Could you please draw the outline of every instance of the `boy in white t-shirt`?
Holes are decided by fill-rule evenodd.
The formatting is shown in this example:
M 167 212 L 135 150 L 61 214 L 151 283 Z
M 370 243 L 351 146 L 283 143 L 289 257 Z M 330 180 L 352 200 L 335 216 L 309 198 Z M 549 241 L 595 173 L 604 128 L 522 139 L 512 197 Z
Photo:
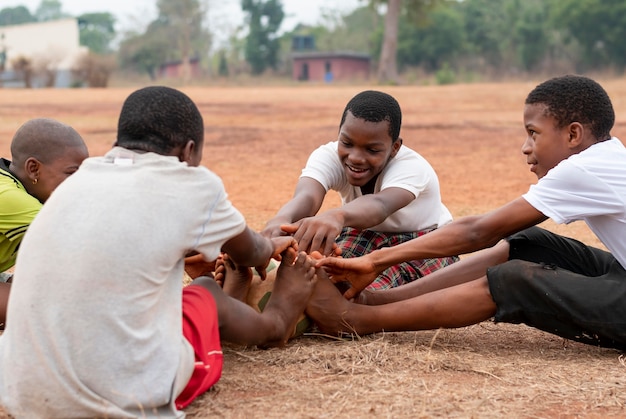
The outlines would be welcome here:
M 450 222 L 452 216 L 441 200 L 438 177 L 429 163 L 420 155 L 402 144 L 400 136 L 402 114 L 398 101 L 384 92 L 369 90 L 355 95 L 345 106 L 339 127 L 338 140 L 321 146 L 310 155 L 296 187 L 294 195 L 267 224 L 262 234 L 272 237 L 293 233 L 301 250 L 314 251 L 319 250 L 327 256 L 334 250 L 346 258 L 361 256 L 379 248 L 394 246 L 432 231 Z M 410 282 L 455 262 L 459 258 L 446 256 L 442 258 L 425 258 L 404 261 L 386 269 L 369 288 L 384 289 Z M 336 190 L 342 198 L 342 206 L 318 213 L 329 190 Z
M 396 289 L 361 293 L 357 305 L 344 299 L 329 281 L 320 280 L 306 311 L 325 333 L 352 332 L 363 334 L 380 331 L 419 330 L 470 325 L 494 317 L 496 322 L 523 323 L 566 338 L 594 345 L 626 349 L 626 164 L 626 149 L 620 140 L 610 135 L 615 115 L 609 96 L 598 83 L 585 77 L 570 75 L 551 79 L 537 86 L 525 99 L 524 124 L 528 136 L 521 149 L 530 167 L 539 179 L 524 195 L 497 209 L 482 215 L 461 218 L 434 232 L 391 249 L 382 249 L 356 259 L 326 258 L 318 263 L 330 274 L 333 281 L 348 281 L 353 285 L 343 296 L 353 298 L 385 268 L 403 260 L 466 253 L 485 249 L 421 280 Z M 535 226 L 548 218 L 560 224 L 583 220 L 610 251 L 594 248 Z
M 22 243 L 8 305 L 8 325 L 0 340 L 0 401 L 14 417 L 146 417 L 165 418 L 185 416 L 181 410 L 220 379 L 222 368 L 221 340 L 248 345 L 283 345 L 292 333 L 312 291 L 315 279 L 314 262 L 304 253 L 296 254 L 293 237 L 266 238 L 248 228 L 242 214 L 230 204 L 220 178 L 201 164 L 204 132 L 203 118 L 192 100 L 180 91 L 158 85 L 136 90 L 125 101 L 120 115 L 116 145 L 106 155 L 85 160 L 78 171 L 56 189 L 32 223 Z M 282 259 L 272 295 L 262 314 L 228 294 L 211 278 L 202 276 L 183 289 L 184 257 L 194 251 L 213 261 L 223 251 L 240 266 L 263 266 L 282 251 Z

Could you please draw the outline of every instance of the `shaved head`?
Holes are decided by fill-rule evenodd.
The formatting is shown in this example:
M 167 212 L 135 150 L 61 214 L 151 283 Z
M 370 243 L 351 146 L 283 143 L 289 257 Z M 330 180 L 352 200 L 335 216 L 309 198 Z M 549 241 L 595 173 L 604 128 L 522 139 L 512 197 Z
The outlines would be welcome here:
M 43 118 L 36 118 L 25 123 L 16 131 L 11 144 L 11 161 L 9 169 L 20 181 L 28 193 L 36 198 L 41 202 L 45 202 L 56 187 L 69 176 L 77 171 L 83 160 L 88 157 L 87 147 L 81 136 L 71 127 L 53 119 Z
M 78 147 L 86 149 L 86 146 L 81 136 L 71 127 L 53 119 L 45 118 L 36 118 L 28 121 L 21 126 L 14 135 L 11 145 L 11 157 L 14 164 L 20 167 L 28 158 L 33 157 L 45 164 L 49 163 L 63 156 L 69 147 Z

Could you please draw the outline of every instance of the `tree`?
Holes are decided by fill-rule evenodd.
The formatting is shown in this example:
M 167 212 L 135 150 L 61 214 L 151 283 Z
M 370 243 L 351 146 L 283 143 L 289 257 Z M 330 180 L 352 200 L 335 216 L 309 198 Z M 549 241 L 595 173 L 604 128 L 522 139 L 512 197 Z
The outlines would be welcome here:
M 397 62 L 400 69 L 408 65 L 415 66 L 421 66 L 430 71 L 441 69 L 444 65 L 453 63 L 462 54 L 465 44 L 465 35 L 463 29 L 463 17 L 456 8 L 441 5 L 434 9 L 430 15 L 430 22 L 426 25 L 417 25 L 405 15 L 400 20 Z
M 183 67 L 183 80 L 185 83 L 189 82 L 190 76 L 190 60 L 193 53 L 198 54 L 201 50 L 203 54 L 208 52 L 210 44 L 210 34 L 203 27 L 204 17 L 206 13 L 198 0 L 158 0 L 157 5 L 159 12 L 159 20 L 164 23 L 171 35 L 179 52 Z
M 555 3 L 555 10 L 553 18 L 555 25 L 568 31 L 571 37 L 577 41 L 582 47 L 583 55 L 580 65 L 580 70 L 601 68 L 614 63 L 621 72 L 626 68 L 626 21 L 626 4 L 621 0 L 564 0 Z
M 37 20 L 41 22 L 55 20 L 63 18 L 70 16 L 62 11 L 62 3 L 58 0 L 42 0 L 35 12 L 35 16 Z
M 110 44 L 115 36 L 115 28 L 114 30 L 115 19 L 112 13 L 104 12 L 98 13 L 89 13 L 81 15 L 77 18 L 79 29 L 80 44 L 88 47 L 91 52 L 98 54 L 104 54 L 110 52 Z
M 387 0 L 387 10 L 384 21 L 384 29 L 383 42 L 379 61 L 379 65 L 377 75 L 379 82 L 391 82 L 395 84 L 398 82 L 397 62 L 397 54 L 398 32 L 401 4 L 401 0 Z
M 280 47 L 279 40 L 277 36 L 277 32 L 284 18 L 284 13 L 282 3 L 278 0 L 242 0 L 242 10 L 247 14 L 246 21 L 249 26 L 249 33 L 246 39 L 246 43 L 244 52 L 245 58 L 251 67 L 252 74 L 257 75 L 261 74 L 269 67 L 276 69 L 278 62 L 278 54 Z
M 19 24 L 34 22 L 36 21 L 36 19 L 25 6 L 18 6 L 11 8 L 5 8 L 0 11 L 0 26 L 16 25 Z
M 113 55 L 101 55 L 88 52 L 80 57 L 77 61 L 72 71 L 75 81 L 93 88 L 100 88 L 107 87 L 110 76 L 115 67 L 115 60 Z
M 548 15 L 545 11 L 545 0 L 525 0 L 523 2 L 516 0 L 514 6 L 518 18 L 513 26 L 513 30 L 518 52 L 518 58 L 521 66 L 524 70 L 529 71 L 534 70 L 545 56 L 550 44 L 546 41 L 549 35 L 548 30 Z
M 170 39 L 167 38 L 167 32 L 161 28 L 161 22 L 157 21 L 150 24 L 145 34 L 132 34 L 128 36 L 121 43 L 118 56 L 122 67 L 132 69 L 139 72 L 148 74 L 151 80 L 156 80 L 156 71 L 160 65 L 168 60 L 168 52 L 170 48 Z
M 24 82 L 26 88 L 32 88 L 32 80 L 34 71 L 32 59 L 28 57 L 22 56 L 18 56 L 13 59 L 11 63 L 13 68 L 16 73 L 21 76 Z
M 183 67 L 183 82 L 187 83 L 190 78 L 189 60 L 193 55 L 203 58 L 207 55 L 211 41 L 210 32 L 203 26 L 206 14 L 206 4 L 198 0 L 157 0 L 157 6 L 159 11 L 157 19 L 149 24 L 145 33 L 130 33 L 121 41 L 119 55 L 121 68 L 129 68 L 148 73 L 152 79 L 156 79 L 156 71 L 163 63 L 181 60 Z
M 378 70 L 378 80 L 382 83 L 398 83 L 397 62 L 397 51 L 399 27 L 399 20 L 402 12 L 406 13 L 412 20 L 422 24 L 428 21 L 427 16 L 428 11 L 434 7 L 440 0 L 387 0 L 386 2 L 382 0 L 370 0 L 370 6 L 375 7 L 381 3 L 387 3 L 387 10 L 385 15 L 384 32 Z

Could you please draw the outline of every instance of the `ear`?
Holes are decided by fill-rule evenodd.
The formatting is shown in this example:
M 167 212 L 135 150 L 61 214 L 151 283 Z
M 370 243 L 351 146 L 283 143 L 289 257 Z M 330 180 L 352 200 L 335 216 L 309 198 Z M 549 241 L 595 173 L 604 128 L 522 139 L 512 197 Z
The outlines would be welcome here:
M 399 137 L 397 140 L 392 143 L 392 149 L 390 157 L 393 158 L 398 152 L 401 147 L 403 142 L 402 138 Z
M 192 163 L 192 159 L 195 150 L 196 144 L 194 141 L 190 140 L 185 144 L 185 146 L 180 149 L 179 158 L 180 161 L 183 162 Z
M 582 143 L 584 138 L 584 128 L 582 124 L 578 122 L 573 122 L 568 125 L 567 130 L 569 136 L 568 145 L 570 149 L 574 149 L 579 147 Z
M 29 157 L 24 164 L 24 168 L 26 176 L 32 181 L 30 182 L 36 183 L 39 179 L 40 174 L 40 170 L 42 163 L 33 157 Z

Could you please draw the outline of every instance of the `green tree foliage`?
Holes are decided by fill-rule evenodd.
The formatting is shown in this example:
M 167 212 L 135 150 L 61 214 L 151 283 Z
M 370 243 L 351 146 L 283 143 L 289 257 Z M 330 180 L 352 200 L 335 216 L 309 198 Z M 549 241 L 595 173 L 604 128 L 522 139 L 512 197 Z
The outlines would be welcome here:
M 605 67 L 613 64 L 622 72 L 626 66 L 626 3 L 622 0 L 560 0 L 554 6 L 553 21 L 555 25 L 568 31 L 572 39 L 578 42 L 582 48 L 583 54 L 582 60 L 578 64 L 578 69 L 582 71 L 589 69 L 596 69 Z
M 62 5 L 61 1 L 57 0 L 42 0 L 35 12 L 35 16 L 38 21 L 42 22 L 47 21 L 62 19 L 70 16 L 62 11 Z
M 107 12 L 102 12 L 98 13 L 89 13 L 81 15 L 77 18 L 79 27 L 80 44 L 88 47 L 91 52 L 98 54 L 103 54 L 111 52 L 110 45 L 115 36 L 115 19 L 113 15 Z
M 157 70 L 161 64 L 167 62 L 170 55 L 171 43 L 166 28 L 163 28 L 163 23 L 158 20 L 151 23 L 144 34 L 137 33 L 128 35 L 121 43 L 118 55 L 121 67 L 143 73 L 147 73 L 152 80 L 156 80 Z
M 401 70 L 417 66 L 435 75 L 444 75 L 447 83 L 451 78 L 447 76 L 463 73 L 471 77 L 477 74 L 482 77 L 528 74 L 535 72 L 560 74 L 564 72 L 583 72 L 589 70 L 615 69 L 623 71 L 626 67 L 626 3 L 621 0 L 442 0 L 436 1 L 399 0 L 401 5 L 398 21 L 397 52 L 397 67 Z M 359 7 L 337 24 L 308 28 L 309 33 L 315 36 L 318 50 L 329 51 L 345 49 L 368 53 L 379 58 L 380 66 L 395 62 L 383 56 L 386 9 L 383 4 L 391 4 L 386 0 L 363 0 L 364 7 Z M 393 82 L 391 77 L 379 78 L 382 83 Z
M 397 55 L 400 19 L 403 14 L 417 25 L 425 25 L 429 20 L 429 12 L 443 0 L 370 0 L 370 6 L 375 7 L 382 3 L 387 3 L 387 9 L 385 15 L 384 31 L 383 36 L 379 59 L 378 76 L 379 81 L 385 83 L 397 83 L 398 76 L 397 73 L 398 60 Z
M 502 39 L 510 39 L 508 22 L 506 14 L 501 2 L 494 2 L 490 0 L 468 0 L 461 3 L 461 10 L 464 17 L 466 38 L 468 42 L 469 49 L 469 53 L 482 58 L 488 64 L 492 66 L 499 66 L 503 60 L 503 51 L 507 51 Z
M 327 24 L 322 26 L 306 27 L 300 27 L 290 33 L 284 34 L 287 39 L 287 44 L 290 45 L 291 36 L 295 33 L 302 33 L 314 36 L 316 48 L 322 51 L 350 51 L 362 53 L 370 53 L 380 42 L 382 34 L 382 19 L 375 9 L 368 7 L 360 7 L 345 16 L 326 16 Z
M 229 73 L 227 58 L 226 53 L 223 49 L 219 53 L 218 71 L 218 75 L 222 77 L 228 77 Z
M 408 66 L 421 66 L 432 71 L 440 68 L 443 64 L 452 62 L 463 52 L 465 40 L 465 34 L 463 30 L 463 16 L 454 8 L 439 6 L 430 14 L 428 22 L 423 25 L 418 25 L 407 15 L 403 16 L 400 21 L 398 55 L 398 61 L 400 68 Z
M 245 58 L 251 68 L 252 74 L 257 75 L 261 74 L 269 67 L 276 69 L 278 62 L 278 54 L 280 46 L 279 40 L 277 34 L 284 17 L 284 13 L 282 3 L 278 0 L 242 0 L 241 6 L 246 16 L 246 21 L 249 26 L 249 33 L 247 37 L 244 52 Z
M 178 61 L 183 62 L 183 81 L 186 82 L 190 79 L 189 60 L 193 57 L 205 58 L 211 43 L 211 37 L 209 31 L 204 27 L 206 12 L 201 2 L 197 0 L 157 0 L 158 18 L 150 24 L 144 33 L 132 33 L 127 35 L 120 45 L 119 57 L 121 67 L 148 73 L 152 79 L 156 78 L 158 67 L 167 62 Z
M 517 51 L 517 58 L 522 70 L 531 71 L 536 69 L 549 50 L 551 44 L 550 39 L 550 28 L 549 15 L 546 11 L 547 2 L 544 0 L 515 0 L 512 6 L 516 11 L 518 17 L 515 21 L 512 26 L 515 43 L 515 48 L 511 48 Z
M 11 7 L 0 10 L 0 26 L 16 25 L 19 24 L 34 22 L 36 21 L 36 19 L 25 6 L 18 6 L 14 7 Z
M 157 5 L 159 12 L 159 20 L 164 24 L 163 27 L 171 36 L 175 46 L 178 51 L 176 58 L 181 60 L 183 64 L 184 79 L 188 82 L 190 75 L 189 62 L 193 55 L 200 55 L 204 56 L 208 51 L 210 44 L 210 34 L 203 28 L 205 13 L 199 0 L 157 0 Z

